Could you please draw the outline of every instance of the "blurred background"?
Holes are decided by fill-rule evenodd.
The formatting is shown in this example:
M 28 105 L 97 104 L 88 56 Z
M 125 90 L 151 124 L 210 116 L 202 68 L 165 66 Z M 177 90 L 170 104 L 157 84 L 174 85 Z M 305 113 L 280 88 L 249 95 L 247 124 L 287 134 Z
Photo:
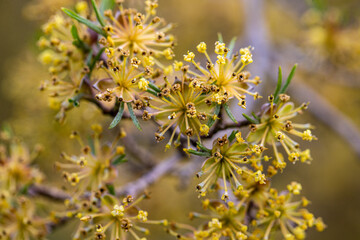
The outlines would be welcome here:
M 237 47 L 245 47 L 250 45 L 254 47 L 254 62 L 251 66 L 252 75 L 259 75 L 263 81 L 263 86 L 257 90 L 265 97 L 274 90 L 277 73 L 277 67 L 281 65 L 286 76 L 294 63 L 298 63 L 298 69 L 293 82 L 288 92 L 297 103 L 311 101 L 309 110 L 300 117 L 299 122 L 310 122 L 317 127 L 313 133 L 320 139 L 307 146 L 312 152 L 313 161 L 311 165 L 301 164 L 289 165 L 284 172 L 273 179 L 273 186 L 283 190 L 290 181 L 297 181 L 303 184 L 303 194 L 312 201 L 310 209 L 315 215 L 323 218 L 328 227 L 322 234 L 310 229 L 307 240 L 360 239 L 360 60 L 360 2 L 356 0 L 321 0 L 314 1 L 260 0 L 159 0 L 158 15 L 178 25 L 173 32 L 179 42 L 174 52 L 180 60 L 187 50 L 195 50 L 198 43 L 204 40 L 210 47 L 217 39 L 217 33 L 222 33 L 225 42 L 229 42 L 232 37 L 237 37 Z M 60 126 L 53 118 L 55 114 L 48 106 L 46 95 L 38 90 L 41 81 L 48 77 L 47 70 L 38 63 L 36 42 L 41 33 L 40 28 L 49 16 L 62 6 L 71 6 L 76 0 L 0 0 L 0 27 L 1 31 L 0 48 L 0 124 L 8 123 L 31 147 L 40 142 L 46 149 L 37 163 L 48 176 L 49 182 L 60 182 L 60 174 L 54 174 L 52 166 L 62 151 L 77 154 L 78 147 L 68 137 L 71 131 L 77 129 L 84 137 L 90 134 L 90 124 L 96 122 L 108 125 L 112 119 L 104 116 L 91 104 L 82 103 L 79 109 L 71 111 L 65 124 Z M 166 218 L 188 223 L 187 213 L 200 209 L 200 203 L 194 190 L 197 182 L 192 174 L 186 179 L 176 177 L 187 170 L 186 159 L 179 171 L 162 179 L 150 188 L 153 198 L 143 204 L 148 210 L 152 219 Z M 146 172 L 146 168 L 136 168 L 130 164 L 127 168 L 137 169 L 135 174 L 122 173 L 118 184 L 126 183 Z M 140 143 L 146 147 L 154 147 L 153 132 L 149 127 L 148 136 Z M 171 239 L 167 234 L 155 231 L 151 239 Z M 61 227 L 49 239 L 64 239 Z M 142 0 L 127 0 L 132 6 L 141 5 Z M 160 144 L 155 146 L 161 154 L 164 146 Z M 68 224 L 63 228 L 71 232 L 72 226 Z

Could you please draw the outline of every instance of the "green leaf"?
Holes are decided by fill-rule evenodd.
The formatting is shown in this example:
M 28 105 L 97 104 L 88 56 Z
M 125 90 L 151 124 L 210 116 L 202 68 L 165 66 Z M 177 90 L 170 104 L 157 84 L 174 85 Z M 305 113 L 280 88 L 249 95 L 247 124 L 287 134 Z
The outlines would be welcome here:
M 191 154 L 199 156 L 203 156 L 210 157 L 211 155 L 211 153 L 207 152 L 202 152 L 191 149 L 187 149 L 186 152 Z
M 99 26 L 98 26 L 89 20 L 82 17 L 73 11 L 69 9 L 65 8 L 62 8 L 62 11 L 70 17 L 87 26 L 91 29 L 98 33 L 98 34 L 102 35 L 106 37 L 107 35 L 107 33 Z
M 19 194 L 22 195 L 27 195 L 29 187 L 31 186 L 31 184 L 27 184 L 25 185 L 19 190 Z
M 214 116 L 218 116 L 218 115 L 220 112 L 221 108 L 221 104 L 216 104 L 214 115 Z M 210 127 L 214 124 L 216 120 L 212 117 L 208 122 L 207 125 Z
M 112 206 L 116 204 L 116 202 L 114 198 L 110 195 L 107 194 L 103 196 L 102 199 L 105 203 L 106 204 Z
M 207 148 L 204 146 L 199 142 L 197 142 L 197 147 L 202 150 L 202 151 L 211 153 L 212 150 Z
M 77 29 L 75 25 L 72 25 L 71 29 L 71 33 L 74 40 L 73 43 L 73 45 L 80 49 L 82 49 L 86 51 L 90 50 L 89 49 L 87 45 L 86 47 L 86 45 L 80 38 L 78 34 L 78 33 Z
M 233 130 L 229 137 L 228 138 L 229 142 L 231 142 L 235 139 L 236 135 L 238 132 L 238 130 Z
M 223 43 L 223 38 L 222 33 L 218 33 L 218 41 L 221 43 Z
M 113 166 L 114 164 L 114 166 L 128 161 L 127 160 L 125 157 L 126 157 L 126 154 L 121 154 L 123 155 L 120 155 L 116 158 L 115 159 L 112 163 Z
M 261 120 L 259 116 L 258 116 L 253 112 L 252 111 L 252 116 L 253 116 L 255 120 L 257 120 L 258 123 L 260 123 L 260 119 Z
M 233 122 L 238 123 L 238 122 L 233 115 L 230 109 L 230 108 L 226 102 L 224 105 L 224 108 L 226 112 L 229 117 Z
M 281 88 L 282 82 L 282 73 L 281 66 L 279 66 L 278 71 L 278 79 L 276 89 L 274 93 L 274 99 L 276 100 Z
M 231 56 L 233 53 L 236 41 L 237 38 L 235 37 L 233 37 L 228 46 L 229 46 L 228 49 L 229 47 L 229 51 L 227 55 L 227 56 L 231 58 Z
M 257 122 L 249 116 L 244 113 L 242 115 L 250 122 L 255 124 Z
M 280 91 L 279 94 L 285 93 L 289 85 L 290 84 L 293 77 L 295 73 L 297 66 L 297 64 L 295 64 L 292 69 L 287 79 L 285 84 Z
M 100 25 L 104 27 L 105 25 L 103 17 L 102 13 L 101 15 L 100 13 L 95 1 L 96 0 L 91 0 L 92 5 L 96 15 L 97 20 L 99 21 Z
M 134 113 L 131 103 L 130 102 L 128 103 L 127 104 L 130 115 L 131 118 L 135 126 L 141 131 L 142 131 L 142 129 L 139 122 L 138 121 L 135 114 Z
M 94 58 L 92 58 L 88 66 L 89 66 L 90 71 L 91 73 L 94 68 L 96 64 L 96 63 L 100 58 L 105 49 L 106 48 L 102 48 Z
M 156 92 L 151 89 L 148 89 L 145 91 L 157 97 L 158 96 Z
M 122 117 L 124 110 L 124 102 L 121 102 L 119 108 L 119 110 L 117 114 L 111 123 L 109 127 L 109 129 L 111 129 L 115 127 L 120 121 Z
M 99 8 L 101 13 L 103 14 L 105 10 L 111 9 L 111 10 L 113 9 L 115 5 L 115 1 L 113 0 L 102 0 Z
M 116 195 L 115 188 L 113 184 L 106 184 L 106 188 L 107 188 L 109 193 L 114 196 Z
M 155 91 L 157 92 L 161 92 L 161 91 L 156 85 L 149 81 L 149 87 Z
M 90 137 L 88 137 L 88 143 L 91 150 L 91 154 L 95 155 L 96 154 L 95 150 L 94 139 Z

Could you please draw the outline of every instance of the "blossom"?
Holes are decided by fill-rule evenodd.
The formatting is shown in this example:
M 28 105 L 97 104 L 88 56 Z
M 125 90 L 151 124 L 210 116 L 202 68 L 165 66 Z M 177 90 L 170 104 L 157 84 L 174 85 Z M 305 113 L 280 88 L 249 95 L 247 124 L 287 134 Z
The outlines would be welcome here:
M 123 147 L 118 145 L 121 134 L 118 135 L 112 143 L 106 143 L 101 139 L 102 127 L 99 125 L 93 125 L 93 129 L 94 133 L 92 137 L 93 143 L 91 147 L 83 142 L 77 132 L 72 132 L 71 137 L 76 139 L 80 143 L 81 149 L 81 153 L 78 155 L 69 155 L 63 152 L 61 155 L 65 162 L 56 162 L 55 168 L 63 170 L 63 179 L 75 187 L 75 192 L 73 196 L 75 198 L 87 191 L 97 191 L 108 183 L 111 183 L 116 176 L 117 172 L 115 165 L 122 161 L 120 160 L 125 158 L 124 149 Z
M 253 151 L 249 148 L 247 143 L 239 142 L 237 141 L 233 142 L 235 136 L 235 132 L 228 138 L 226 134 L 222 137 L 218 138 L 214 141 L 212 150 L 203 148 L 204 154 L 208 157 L 203 163 L 201 171 L 197 173 L 197 178 L 204 177 L 204 179 L 201 183 L 197 185 L 197 190 L 201 196 L 205 196 L 210 191 L 216 189 L 216 186 L 219 179 L 223 179 L 223 185 L 224 193 L 222 196 L 222 200 L 226 201 L 229 195 L 228 182 L 230 183 L 230 187 L 233 192 L 239 191 L 243 188 L 242 184 L 243 178 L 251 178 L 256 182 L 263 184 L 265 184 L 265 177 L 259 169 L 256 173 L 244 166 L 251 164 L 253 157 L 252 158 Z
M 174 44 L 174 36 L 167 34 L 173 27 L 172 23 L 166 25 L 164 20 L 156 16 L 156 9 L 158 5 L 156 1 L 146 1 L 145 14 L 141 13 L 134 9 L 125 9 L 121 3 L 119 7 L 120 16 L 115 17 L 110 10 L 105 12 L 106 20 L 106 25 L 104 29 L 109 36 L 100 40 L 100 42 L 107 47 L 119 48 L 130 52 L 131 56 L 137 55 L 140 59 L 144 56 L 152 56 L 156 58 L 164 56 L 168 59 L 172 59 L 174 55 L 172 48 Z M 159 61 L 155 63 L 161 65 Z
M 261 116 L 258 123 L 255 123 L 250 126 L 251 130 L 246 140 L 253 144 L 258 144 L 261 146 L 271 145 L 274 151 L 275 157 L 273 164 L 276 168 L 283 169 L 286 164 L 282 155 L 278 150 L 278 145 L 281 145 L 284 149 L 288 156 L 288 160 L 291 162 L 299 161 L 304 162 L 310 162 L 311 158 L 309 150 L 301 151 L 298 143 L 293 140 L 291 136 L 296 136 L 308 141 L 317 139 L 311 132 L 310 128 L 313 127 L 309 124 L 298 124 L 291 121 L 294 118 L 305 109 L 307 108 L 308 104 L 304 103 L 299 107 L 295 108 L 294 102 L 287 102 L 290 97 L 283 95 L 279 98 L 282 99 L 277 105 L 272 101 L 269 106 L 266 107 Z M 302 132 L 298 130 L 305 130 Z
M 250 73 L 244 70 L 245 66 L 252 62 L 252 57 L 250 48 L 244 48 L 239 51 L 242 54 L 239 60 L 239 53 L 230 57 L 231 51 L 226 47 L 225 43 L 216 42 L 215 47 L 215 52 L 217 55 L 217 60 L 214 64 L 207 52 L 205 43 L 201 42 L 197 47 L 199 52 L 204 54 L 207 60 L 206 67 L 204 67 L 194 61 L 195 54 L 191 52 L 184 56 L 184 60 L 192 63 L 196 69 L 196 71 L 189 70 L 188 72 L 190 76 L 194 76 L 201 82 L 210 86 L 212 91 L 213 96 L 212 101 L 221 104 L 225 103 L 231 99 L 234 98 L 238 99 L 239 105 L 245 108 L 246 106 L 246 95 L 250 95 L 254 97 L 254 99 L 260 98 L 259 94 L 249 90 L 252 84 L 257 85 L 260 83 L 260 77 L 250 78 Z
M 202 86 L 195 80 L 189 82 L 184 78 L 180 81 L 174 81 L 172 84 L 165 78 L 165 85 L 157 91 L 157 96 L 151 99 L 149 106 L 154 112 L 148 113 L 142 118 L 149 119 L 152 115 L 161 125 L 159 130 L 155 135 L 157 141 L 163 140 L 165 133 L 172 128 L 172 132 L 167 147 L 171 146 L 175 136 L 176 130 L 181 131 L 176 141 L 178 143 L 182 134 L 186 136 L 188 144 L 188 148 L 190 148 L 190 138 L 195 135 L 200 141 L 200 135 L 207 134 L 208 130 L 203 123 L 213 116 L 212 112 L 213 106 L 206 103 L 208 97 L 202 93 L 206 90 L 206 86 Z
M 166 226 L 168 224 L 166 220 L 162 220 L 156 221 L 147 219 L 148 215 L 147 211 L 142 210 L 136 205 L 144 199 L 148 198 L 148 195 L 144 194 L 137 199 L 135 199 L 130 195 L 126 197 L 119 203 L 116 197 L 108 195 L 100 196 L 99 201 L 101 206 L 96 213 L 87 212 L 78 216 L 82 222 L 74 236 L 76 239 L 81 233 L 83 237 L 91 237 L 91 235 L 97 239 L 105 239 L 107 233 L 111 233 L 110 239 L 129 239 L 125 236 L 130 236 L 136 239 L 147 239 L 145 238 L 140 238 L 139 234 L 147 235 L 151 232 L 146 228 L 142 227 L 141 224 L 154 224 Z

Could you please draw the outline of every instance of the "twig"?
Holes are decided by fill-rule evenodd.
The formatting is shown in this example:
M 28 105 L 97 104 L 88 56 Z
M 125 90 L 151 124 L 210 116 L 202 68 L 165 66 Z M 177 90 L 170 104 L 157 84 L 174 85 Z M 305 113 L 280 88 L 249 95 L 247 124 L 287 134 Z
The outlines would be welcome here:
M 210 138 L 214 136 L 217 132 L 228 129 L 240 128 L 246 126 L 250 125 L 251 123 L 247 120 L 242 120 L 244 121 L 240 121 L 237 123 L 223 123 L 219 124 L 216 128 L 213 128 L 205 138 Z
M 142 165 L 144 165 L 145 168 L 153 168 L 156 163 L 154 156 L 147 150 L 141 147 L 135 140 L 132 136 L 128 135 L 123 139 L 123 141 L 122 142 L 125 147 L 127 152 L 136 157 Z
M 31 196 L 41 196 L 49 199 L 55 201 L 63 202 L 65 200 L 70 198 L 70 195 L 69 195 L 65 192 L 57 188 L 49 187 L 44 185 L 40 185 L 36 184 L 37 185 L 32 185 L 28 190 L 28 194 Z
M 178 155 L 176 155 L 160 163 L 150 171 L 135 181 L 131 182 L 117 190 L 116 193 L 118 195 L 131 195 L 135 196 L 142 191 L 143 191 L 159 179 L 168 173 L 175 167 L 176 163 L 180 161 L 181 157 Z

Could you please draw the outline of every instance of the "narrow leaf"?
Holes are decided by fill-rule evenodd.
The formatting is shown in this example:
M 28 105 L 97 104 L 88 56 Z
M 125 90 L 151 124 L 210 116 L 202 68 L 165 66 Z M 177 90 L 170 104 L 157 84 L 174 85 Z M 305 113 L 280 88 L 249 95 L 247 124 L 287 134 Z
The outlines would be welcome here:
M 230 109 L 230 108 L 226 102 L 224 105 L 224 108 L 226 112 L 229 117 L 233 122 L 238 123 L 238 122 L 233 115 Z
M 102 53 L 104 52 L 105 48 L 102 48 L 95 57 L 91 59 L 89 66 L 90 72 L 92 72 L 92 70 L 93 70 L 95 66 L 97 61 L 101 58 Z
M 278 79 L 276 89 L 274 93 L 274 99 L 277 99 L 277 95 L 278 95 L 281 88 L 282 82 L 282 73 L 281 66 L 279 66 L 278 71 Z
M 238 130 L 233 130 L 229 137 L 228 138 L 229 142 L 231 142 L 235 139 L 236 135 L 238 132 Z
M 77 29 L 75 25 L 74 24 L 71 28 L 71 33 L 74 40 L 73 43 L 73 45 L 80 49 L 85 49 L 83 50 L 88 51 L 88 47 L 85 44 L 80 38 L 78 34 L 78 33 Z
M 149 87 L 155 91 L 157 92 L 161 92 L 161 91 L 156 85 L 149 81 Z
M 253 123 L 256 123 L 256 121 L 249 116 L 244 113 L 242 114 L 249 122 Z
M 107 36 L 106 32 L 99 26 L 98 26 L 89 20 L 82 17 L 73 11 L 69 9 L 63 8 L 62 7 L 62 11 L 72 18 L 78 21 L 79 22 L 84 24 L 99 34 L 105 36 Z
M 223 43 L 223 38 L 222 33 L 218 33 L 218 41 L 221 43 Z
M 105 25 L 104 20 L 102 14 L 100 14 L 99 10 L 96 4 L 95 0 L 91 0 L 92 5 L 96 15 L 97 20 L 99 21 L 100 25 L 104 27 Z
M 260 123 L 260 119 L 259 116 L 257 116 L 253 111 L 252 113 L 252 117 L 253 115 L 254 119 L 256 119 L 258 123 Z
M 229 47 L 229 51 L 227 55 L 230 59 L 231 58 L 233 53 L 236 41 L 237 38 L 235 37 L 233 37 L 228 46 L 229 46 L 228 49 Z
M 290 84 L 293 77 L 295 73 L 297 66 L 297 64 L 295 64 L 292 69 L 287 79 L 285 84 L 280 91 L 279 95 L 280 94 L 285 93 L 289 85 Z
M 93 138 L 89 137 L 88 138 L 88 143 L 91 150 L 91 154 L 95 155 L 96 154 L 95 149 L 94 141 Z
M 202 150 L 202 151 L 211 153 L 211 149 L 209 149 L 204 146 L 199 142 L 197 142 L 197 147 Z
M 116 160 L 112 161 L 112 165 L 114 165 L 114 166 L 119 164 L 122 163 L 127 162 L 127 159 L 125 158 L 126 156 L 126 154 L 123 154 L 121 155 L 114 159 Z
M 208 157 L 212 155 L 208 152 L 202 152 L 190 149 L 185 150 L 188 152 L 186 153 L 188 153 L 199 156 L 204 156 Z
M 107 187 L 108 191 L 111 195 L 115 196 L 116 192 L 115 194 L 115 188 L 113 184 L 106 184 L 106 189 Z
M 112 10 L 114 8 L 115 4 L 115 0 L 103 0 L 100 5 L 99 9 L 100 9 L 101 14 L 103 14 L 105 10 L 111 9 Z
M 111 129 L 115 127 L 120 121 L 122 117 L 124 110 L 124 102 L 121 102 L 120 105 L 119 110 L 117 114 L 111 123 L 109 127 L 109 129 Z
M 142 129 L 139 122 L 138 121 L 135 114 L 134 113 L 131 103 L 130 102 L 128 103 L 127 104 L 130 115 L 131 118 L 135 126 L 141 131 L 142 131 Z
M 146 91 L 157 97 L 157 95 L 158 97 L 157 92 L 155 92 L 155 91 L 151 89 L 147 89 Z
M 214 124 L 216 120 L 214 118 L 216 115 L 217 117 L 220 112 L 221 108 L 221 104 L 216 104 L 215 112 L 214 113 L 214 117 L 210 118 L 207 124 L 210 128 L 213 124 Z

